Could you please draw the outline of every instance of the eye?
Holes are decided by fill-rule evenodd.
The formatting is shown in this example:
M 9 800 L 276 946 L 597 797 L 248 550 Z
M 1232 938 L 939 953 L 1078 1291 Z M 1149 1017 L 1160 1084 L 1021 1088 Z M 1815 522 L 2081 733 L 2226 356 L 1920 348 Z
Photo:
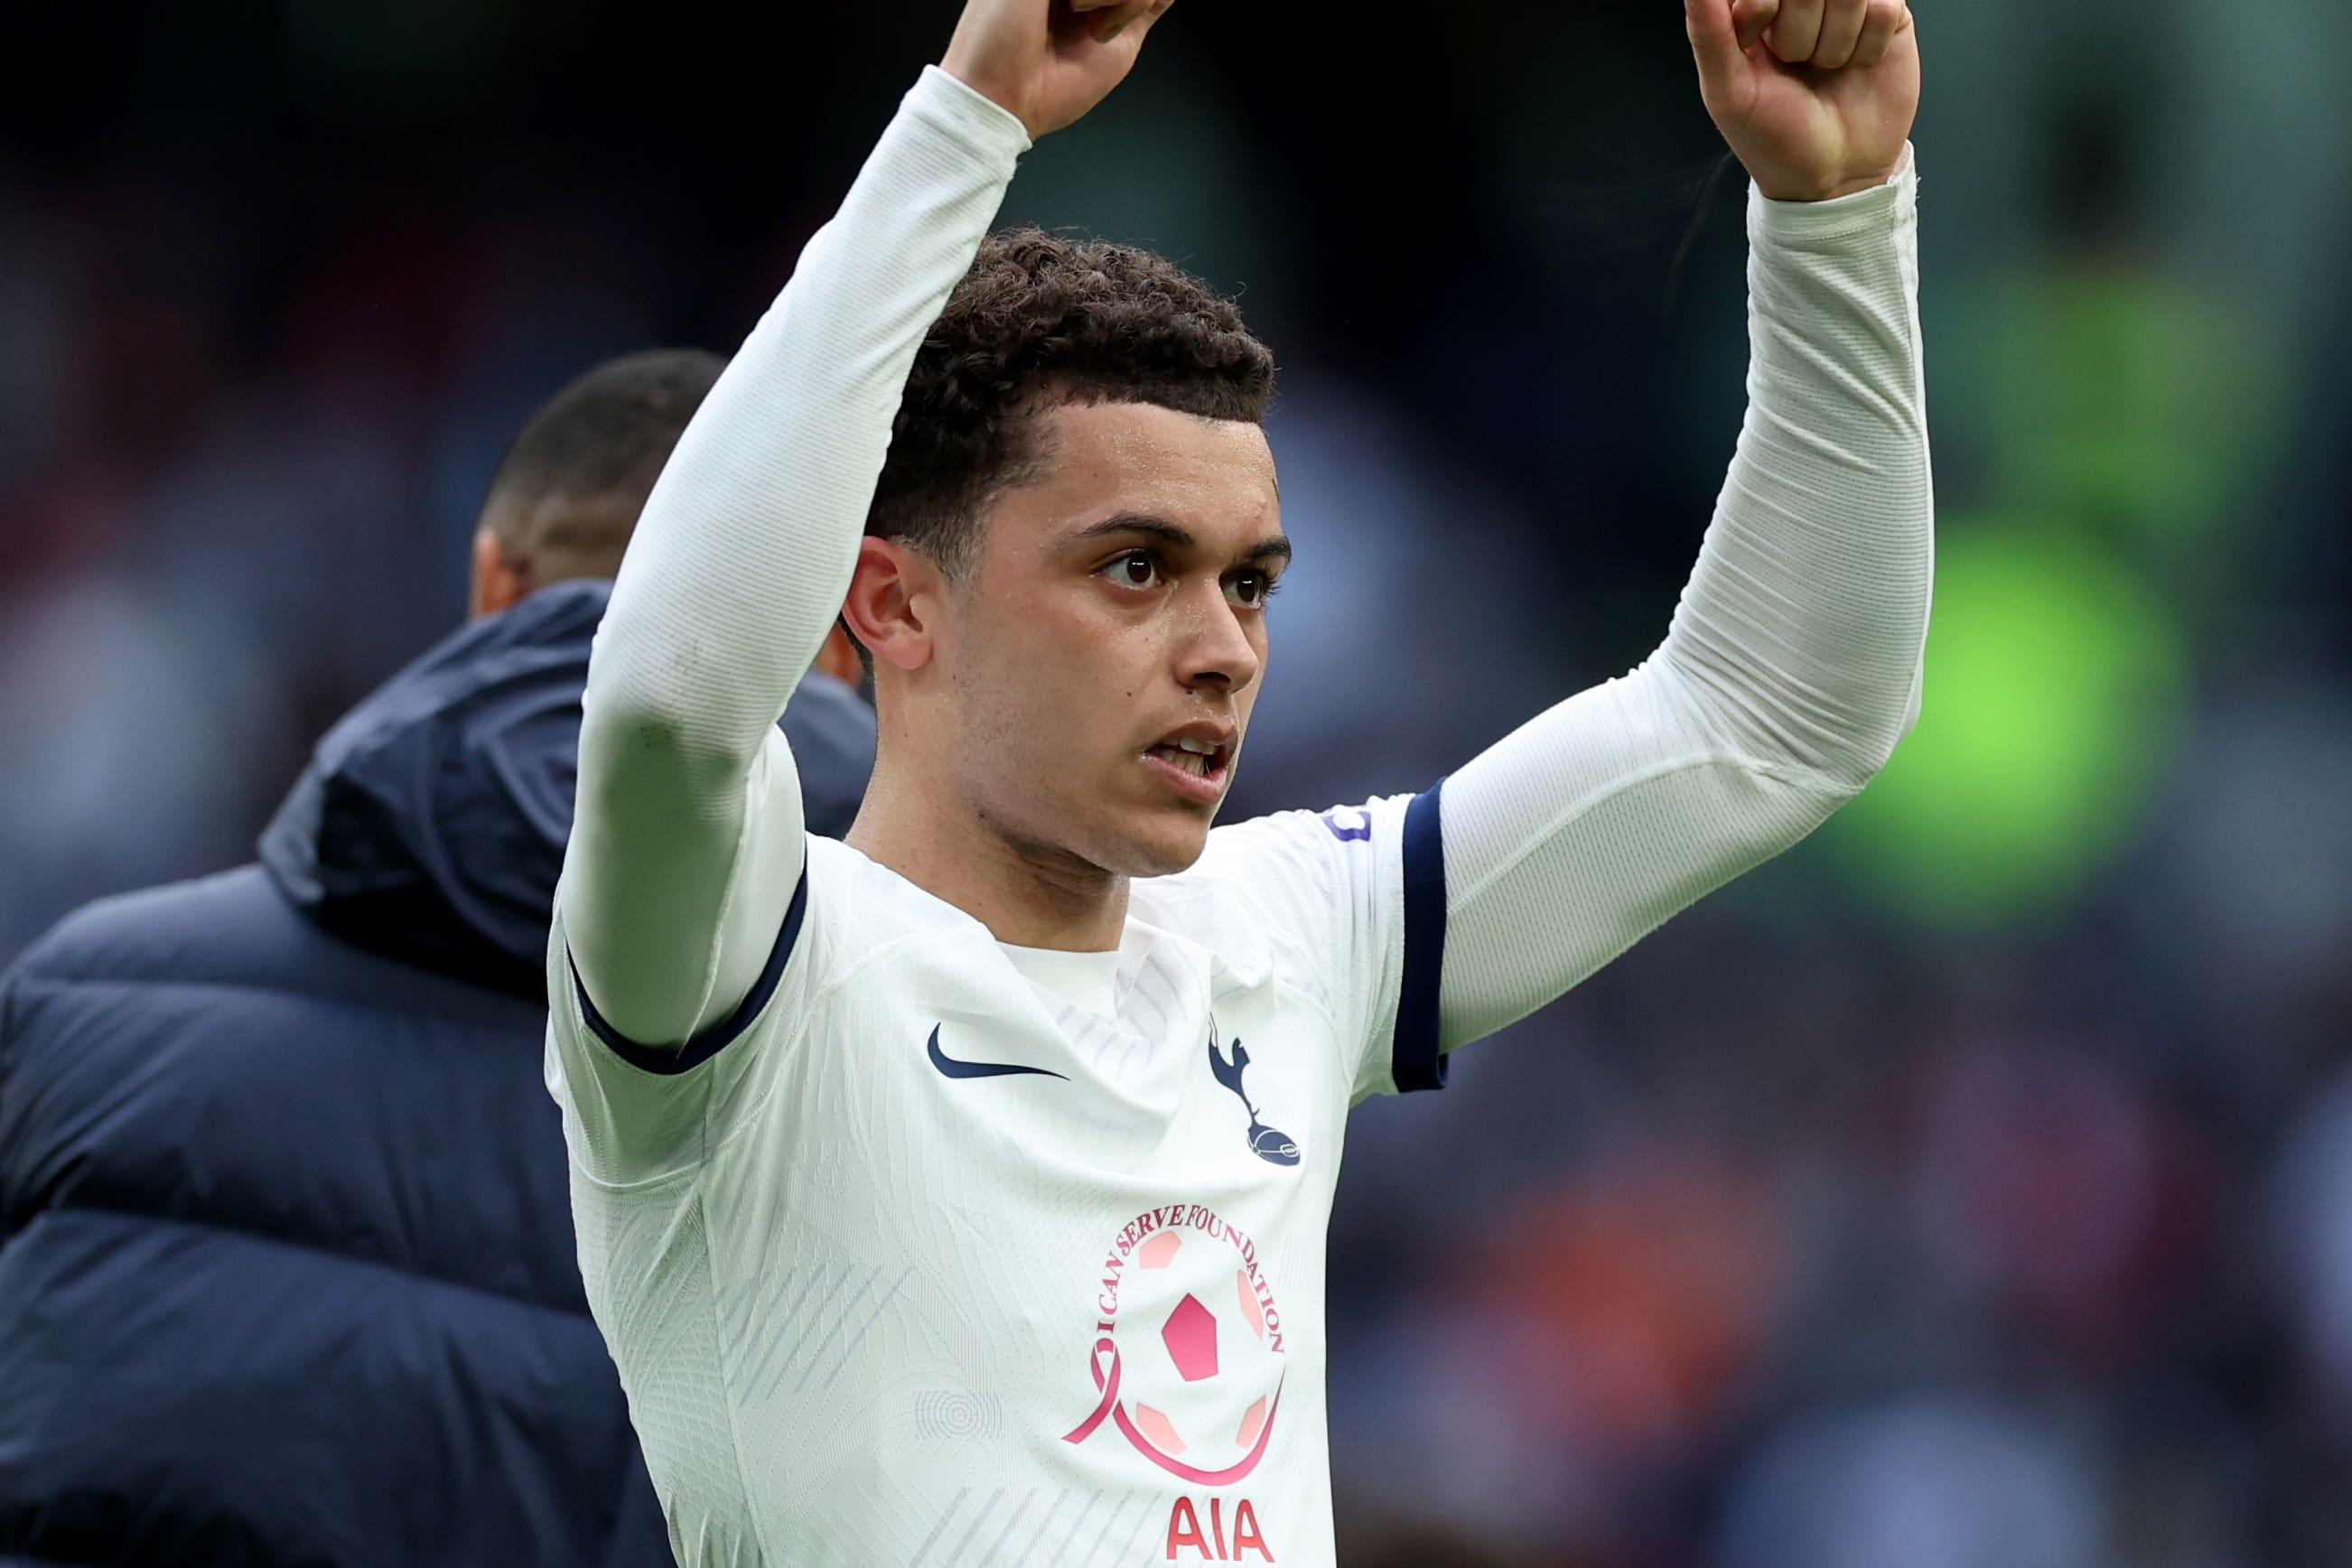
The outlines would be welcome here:
M 1226 581 L 1229 599 L 1239 607 L 1262 609 L 1276 592 L 1277 585 L 1272 574 L 1261 570 L 1247 570 L 1234 574 Z
M 1157 556 L 1150 550 L 1137 549 L 1125 553 L 1107 564 L 1102 570 L 1117 584 L 1129 588 L 1145 589 L 1158 585 L 1161 574 Z

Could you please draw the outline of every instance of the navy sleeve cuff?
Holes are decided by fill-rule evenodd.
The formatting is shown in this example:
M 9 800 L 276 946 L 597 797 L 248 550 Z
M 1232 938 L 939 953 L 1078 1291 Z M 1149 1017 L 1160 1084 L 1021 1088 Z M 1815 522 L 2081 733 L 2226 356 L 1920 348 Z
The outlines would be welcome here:
M 1448 1066 L 1439 1037 L 1439 1011 L 1447 910 L 1442 826 L 1442 779 L 1407 806 L 1402 831 L 1404 928 L 1400 999 L 1392 1045 L 1392 1077 L 1400 1093 L 1442 1089 L 1446 1083 Z
M 645 1046 L 628 1039 L 601 1016 L 573 966 L 571 971 L 576 997 L 584 1019 L 601 1042 L 622 1060 L 639 1069 L 660 1075 L 681 1074 L 701 1065 L 740 1037 L 765 1008 L 776 990 L 799 934 L 805 911 L 809 874 L 804 864 L 772 952 L 752 989 L 729 1018 L 674 1050 Z

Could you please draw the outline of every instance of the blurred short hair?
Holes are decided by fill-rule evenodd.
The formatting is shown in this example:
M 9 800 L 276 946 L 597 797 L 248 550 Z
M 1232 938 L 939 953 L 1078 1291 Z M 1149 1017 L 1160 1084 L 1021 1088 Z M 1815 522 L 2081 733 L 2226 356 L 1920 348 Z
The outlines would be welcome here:
M 528 562 L 538 583 L 614 574 L 646 497 L 688 424 L 726 365 L 724 358 L 703 350 L 670 348 L 638 352 L 600 363 L 564 386 L 532 416 L 511 442 L 493 477 L 479 520 L 497 535 L 510 558 Z

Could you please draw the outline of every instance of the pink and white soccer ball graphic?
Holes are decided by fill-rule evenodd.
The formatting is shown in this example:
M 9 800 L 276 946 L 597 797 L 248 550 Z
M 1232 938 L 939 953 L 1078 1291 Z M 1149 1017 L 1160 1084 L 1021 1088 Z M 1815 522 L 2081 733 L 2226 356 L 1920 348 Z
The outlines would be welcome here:
M 1222 1238 L 1171 1227 L 1153 1234 L 1137 1246 L 1121 1289 L 1117 1332 L 1123 1374 L 1122 1397 L 1137 1432 L 1160 1454 L 1197 1470 L 1222 1471 L 1245 1460 L 1255 1448 L 1276 1405 L 1285 1362 L 1239 1252 Z

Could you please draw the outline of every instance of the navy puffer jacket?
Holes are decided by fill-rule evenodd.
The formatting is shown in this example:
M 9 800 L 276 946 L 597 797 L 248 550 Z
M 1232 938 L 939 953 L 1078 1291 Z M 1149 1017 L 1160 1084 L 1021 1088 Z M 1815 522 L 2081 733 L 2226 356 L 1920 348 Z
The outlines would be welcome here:
M 0 1563 L 630 1568 L 669 1562 L 666 1531 L 576 1268 L 559 1115 L 541 1082 L 548 912 L 571 816 L 581 690 L 605 584 L 553 587 L 453 636 L 366 700 L 331 732 L 262 839 L 260 865 L 93 904 L 53 929 L 0 981 Z M 787 719 L 817 831 L 844 832 L 873 762 L 872 718 L 845 687 L 812 676 Z

